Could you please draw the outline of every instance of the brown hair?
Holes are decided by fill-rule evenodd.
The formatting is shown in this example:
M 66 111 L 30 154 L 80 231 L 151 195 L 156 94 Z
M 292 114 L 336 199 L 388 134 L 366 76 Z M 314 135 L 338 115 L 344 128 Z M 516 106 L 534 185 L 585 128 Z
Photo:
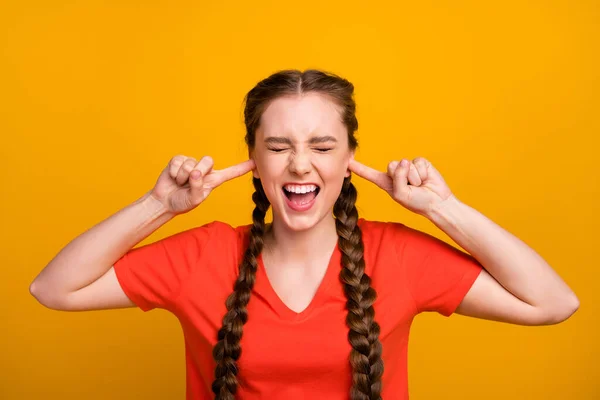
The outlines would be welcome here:
M 381 399 L 381 377 L 383 373 L 382 348 L 379 338 L 380 328 L 374 318 L 373 304 L 377 294 L 371 286 L 371 278 L 365 273 L 364 250 L 361 231 L 358 225 L 358 213 L 355 206 L 357 192 L 349 177 L 344 179 L 341 192 L 333 208 L 338 236 L 338 244 L 342 254 L 340 277 L 347 300 L 346 307 L 348 311 L 346 322 L 349 329 L 348 339 L 352 347 L 350 355 L 353 382 L 350 394 L 352 400 Z M 226 300 L 227 312 L 224 317 L 222 326 L 218 333 L 218 341 L 213 350 L 213 356 L 216 362 L 215 377 L 212 387 L 217 399 L 224 400 L 233 399 L 237 389 L 237 361 L 241 354 L 240 342 L 244 324 L 248 318 L 246 309 L 255 280 L 257 265 L 257 256 L 262 252 L 265 229 L 265 215 L 270 205 L 259 179 L 253 178 L 255 191 L 252 197 L 255 205 L 249 243 L 240 266 L 233 293 Z M 340 107 L 342 122 L 347 126 L 349 147 L 352 151 L 359 145 L 354 135 L 359 125 L 355 114 L 356 106 L 353 96 L 354 88 L 350 82 L 336 75 L 316 70 L 282 70 L 261 81 L 246 95 L 244 113 L 246 129 L 245 141 L 250 149 L 254 148 L 256 131 L 259 126 L 261 115 L 271 101 L 281 96 L 315 92 L 327 95 Z

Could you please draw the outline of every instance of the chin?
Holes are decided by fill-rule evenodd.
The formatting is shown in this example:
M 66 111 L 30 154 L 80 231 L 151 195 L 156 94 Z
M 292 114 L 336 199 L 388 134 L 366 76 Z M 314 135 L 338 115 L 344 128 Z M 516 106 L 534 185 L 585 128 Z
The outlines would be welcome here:
M 300 232 L 307 231 L 313 228 L 318 225 L 326 216 L 316 214 L 312 215 L 295 216 L 291 216 L 283 212 L 283 215 L 279 218 L 287 228 L 291 231 L 296 232 Z

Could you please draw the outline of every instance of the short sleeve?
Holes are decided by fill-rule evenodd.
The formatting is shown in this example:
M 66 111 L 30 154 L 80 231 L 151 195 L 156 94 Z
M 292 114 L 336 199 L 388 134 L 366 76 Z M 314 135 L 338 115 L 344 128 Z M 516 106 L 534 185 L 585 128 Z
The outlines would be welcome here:
M 183 284 L 195 270 L 200 260 L 200 255 L 205 251 L 210 251 L 209 243 L 214 235 L 219 223 L 212 222 L 205 225 L 180 232 L 152 243 L 135 248 L 129 251 L 114 264 L 114 268 L 118 281 L 126 295 L 141 309 L 146 312 L 155 308 L 160 308 L 171 310 Z
M 394 231 L 398 259 L 400 266 L 405 272 L 408 288 L 414 300 L 418 312 L 435 311 L 445 316 L 453 314 L 483 269 L 482 265 L 472 256 L 429 234 L 398 223 L 392 223 Z

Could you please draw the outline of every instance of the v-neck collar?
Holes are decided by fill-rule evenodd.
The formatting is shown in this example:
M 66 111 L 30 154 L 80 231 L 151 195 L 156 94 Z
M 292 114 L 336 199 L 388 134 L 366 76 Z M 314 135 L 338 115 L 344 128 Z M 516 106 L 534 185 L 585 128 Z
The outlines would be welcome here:
M 315 294 L 306 308 L 300 312 L 296 312 L 286 305 L 276 292 L 268 278 L 261 253 L 257 258 L 257 273 L 255 285 L 259 287 L 262 294 L 279 316 L 282 319 L 293 321 L 298 321 L 306 319 L 313 310 L 321 305 L 327 298 L 327 292 L 330 286 L 335 282 L 341 268 L 341 253 L 337 242 L 332 253 L 324 276 L 319 285 Z

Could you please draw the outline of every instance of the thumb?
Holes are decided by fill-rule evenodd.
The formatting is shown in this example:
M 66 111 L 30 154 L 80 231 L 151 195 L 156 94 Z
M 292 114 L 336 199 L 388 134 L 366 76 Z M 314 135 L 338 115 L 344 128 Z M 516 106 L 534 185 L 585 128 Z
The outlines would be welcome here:
M 190 187 L 188 192 L 192 204 L 196 205 L 203 201 L 205 196 L 204 189 L 205 191 L 204 179 L 211 171 L 213 167 L 214 163 L 213 159 L 209 156 L 205 156 L 200 160 L 191 172 L 189 181 Z

